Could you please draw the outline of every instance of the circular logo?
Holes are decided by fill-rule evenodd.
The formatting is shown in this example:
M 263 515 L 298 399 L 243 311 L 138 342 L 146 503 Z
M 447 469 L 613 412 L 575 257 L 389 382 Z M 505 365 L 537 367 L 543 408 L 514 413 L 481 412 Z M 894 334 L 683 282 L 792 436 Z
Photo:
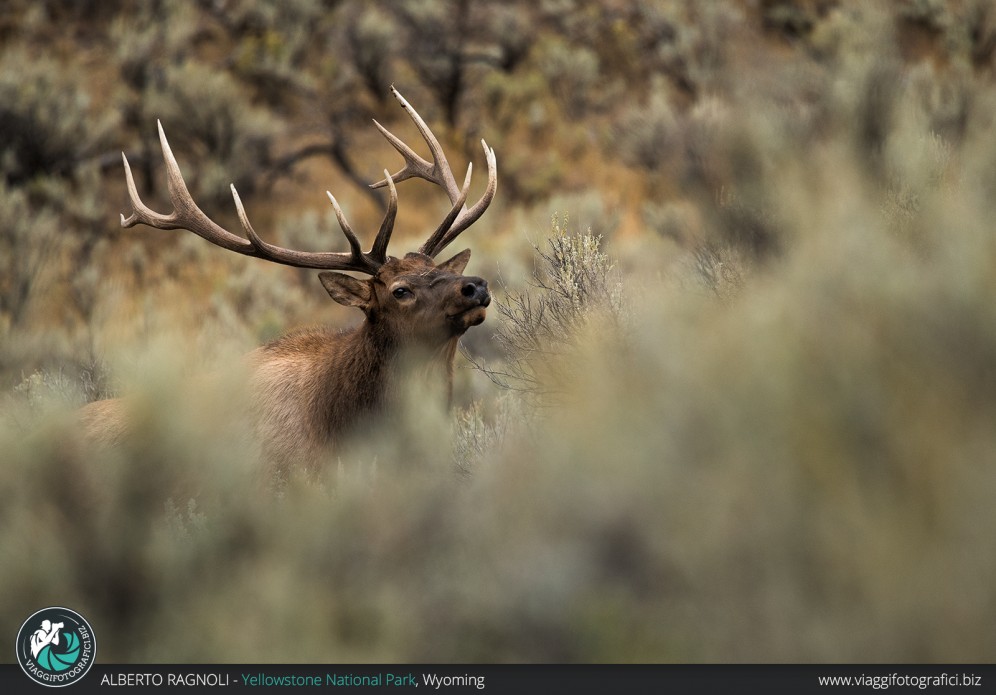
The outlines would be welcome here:
M 60 687 L 72 684 L 81 679 L 89 670 L 94 663 L 96 643 L 92 628 L 81 615 L 69 609 L 60 607 L 50 607 L 36 612 L 25 621 L 18 632 L 16 646 L 16 657 L 23 670 L 32 680 L 45 686 Z

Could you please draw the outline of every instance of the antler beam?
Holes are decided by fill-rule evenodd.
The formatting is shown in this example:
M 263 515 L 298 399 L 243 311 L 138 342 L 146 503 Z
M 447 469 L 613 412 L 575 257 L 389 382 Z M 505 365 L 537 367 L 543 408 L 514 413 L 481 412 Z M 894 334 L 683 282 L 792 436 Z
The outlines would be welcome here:
M 305 252 L 287 249 L 265 242 L 255 233 L 233 183 L 231 189 L 239 219 L 246 237 L 242 237 L 225 229 L 210 219 L 197 205 L 190 194 L 165 135 L 161 122 L 157 122 L 160 141 L 166 166 L 168 191 L 174 210 L 169 214 L 157 213 L 145 205 L 139 196 L 126 155 L 122 154 L 128 190 L 133 209 L 131 216 L 121 215 L 121 225 L 126 228 L 141 224 L 164 230 L 181 229 L 189 231 L 220 247 L 245 255 L 295 267 L 331 270 L 346 270 L 374 274 L 387 259 L 386 251 L 397 213 L 397 192 L 392 178 L 385 172 L 390 191 L 388 209 L 371 251 L 364 253 L 333 196 L 328 193 L 343 231 L 350 245 L 350 252 Z

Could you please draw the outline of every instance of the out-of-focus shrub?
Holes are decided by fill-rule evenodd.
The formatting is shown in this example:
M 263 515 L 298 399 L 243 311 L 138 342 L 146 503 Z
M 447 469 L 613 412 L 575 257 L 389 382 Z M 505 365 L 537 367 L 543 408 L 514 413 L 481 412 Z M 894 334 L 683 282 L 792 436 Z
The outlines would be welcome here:
M 150 139 L 155 137 L 154 125 L 157 118 L 161 121 L 177 157 L 188 161 L 196 157 L 196 166 L 186 166 L 185 177 L 196 198 L 207 206 L 232 206 L 229 184 L 234 183 L 243 196 L 254 190 L 263 168 L 271 161 L 271 148 L 278 126 L 264 110 L 254 107 L 249 101 L 244 90 L 228 75 L 195 62 L 188 63 L 167 69 L 163 86 L 148 93 L 142 103 L 143 111 L 148 117 Z
M 348 48 L 351 62 L 368 92 L 379 101 L 383 101 L 388 93 L 384 86 L 391 84 L 390 67 L 396 51 L 396 40 L 400 31 L 390 12 L 374 3 L 359 2 L 349 4 L 342 12 L 349 21 L 343 22 L 344 43 Z
M 284 2 L 277 4 L 264 4 L 252 2 L 228 2 L 224 3 L 204 2 L 203 6 L 225 27 L 235 44 L 232 67 L 235 73 L 253 87 L 261 98 L 277 109 L 285 109 L 295 96 L 315 89 L 316 83 L 306 66 L 317 57 L 330 24 L 328 9 L 314 2 Z
M 5 324 L 5 332 L 20 323 L 24 317 L 35 285 L 40 281 L 45 262 L 57 246 L 58 217 L 47 210 L 35 211 L 30 207 L 27 194 L 21 190 L 12 189 L 0 181 L 0 318 Z
M 612 139 L 612 145 L 626 163 L 640 167 L 652 172 L 660 172 L 681 153 L 681 142 L 678 119 L 670 102 L 668 94 L 659 81 L 651 90 L 646 104 L 634 105 L 627 109 L 615 127 Z
M 574 119 L 582 117 L 590 106 L 591 100 L 598 96 L 598 90 L 594 89 L 600 78 L 599 60 L 597 54 L 589 48 L 569 44 L 563 40 L 551 39 L 541 46 L 538 61 L 549 86 L 557 97 L 568 117 Z
M 9 49 L 0 58 L 0 132 L 4 133 L 0 158 L 0 174 L 9 184 L 21 185 L 35 178 L 45 176 L 70 176 L 83 161 L 101 152 L 109 141 L 118 115 L 112 110 L 96 110 L 78 72 L 68 71 L 53 59 L 33 57 L 21 50 Z
M 612 273 L 612 263 L 600 249 L 601 238 L 589 234 L 572 234 L 567 231 L 568 220 L 554 216 L 550 237 L 543 248 L 536 247 L 536 265 L 530 283 L 531 291 L 519 291 L 505 287 L 505 295 L 496 302 L 499 323 L 493 337 L 504 355 L 498 365 L 476 364 L 479 368 L 500 387 L 544 397 L 561 391 L 572 378 L 570 355 L 576 347 L 579 333 L 592 321 L 608 319 L 617 329 L 622 310 L 621 287 Z

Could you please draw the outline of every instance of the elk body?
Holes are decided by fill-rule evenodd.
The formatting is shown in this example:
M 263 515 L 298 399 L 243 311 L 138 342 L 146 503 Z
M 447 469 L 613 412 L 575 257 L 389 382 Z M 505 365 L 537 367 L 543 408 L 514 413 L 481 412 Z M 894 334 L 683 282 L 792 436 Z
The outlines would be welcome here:
M 362 310 L 366 318 L 356 328 L 342 331 L 325 326 L 292 333 L 254 351 L 247 357 L 251 372 L 251 411 L 266 461 L 281 468 L 316 464 L 321 453 L 370 417 L 385 410 L 399 395 L 413 370 L 429 380 L 448 398 L 452 387 L 452 369 L 458 340 L 468 329 L 484 321 L 490 296 L 485 279 L 462 275 L 471 255 L 468 249 L 437 265 L 435 257 L 483 214 L 494 197 L 497 184 L 495 152 L 482 140 L 488 168 L 488 185 L 480 200 L 469 208 L 465 205 L 473 168 L 470 164 L 462 187 L 458 186 L 438 141 L 415 109 L 392 87 L 393 94 L 408 113 L 430 148 L 431 164 L 377 122 L 373 122 L 406 161 L 404 167 L 371 187 L 388 187 L 390 195 L 387 211 L 370 251 L 364 252 L 331 192 L 327 193 L 350 248 L 348 252 L 303 252 L 277 247 L 260 239 L 252 227 L 233 184 L 231 189 L 245 238 L 224 229 L 207 217 L 191 198 L 160 124 L 159 134 L 166 164 L 168 187 L 174 211 L 166 216 L 151 210 L 140 200 L 126 156 L 124 162 L 127 184 L 134 212 L 120 221 L 127 228 L 140 223 L 160 229 L 185 229 L 223 248 L 252 257 L 296 267 L 362 273 L 361 279 L 339 272 L 321 272 L 318 279 L 335 302 Z M 398 208 L 395 184 L 417 176 L 443 187 L 452 205 L 449 213 L 417 251 L 398 258 L 386 254 Z M 123 428 L 115 401 L 101 401 L 85 407 L 82 417 L 91 437 L 107 440 L 118 437 Z

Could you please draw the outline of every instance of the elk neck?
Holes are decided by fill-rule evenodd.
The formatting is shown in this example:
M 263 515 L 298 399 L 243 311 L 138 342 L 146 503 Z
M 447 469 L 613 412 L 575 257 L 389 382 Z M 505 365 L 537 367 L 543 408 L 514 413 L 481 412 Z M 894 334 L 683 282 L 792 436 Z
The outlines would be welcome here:
M 451 399 L 454 359 L 459 336 L 454 336 L 437 346 L 412 348 L 401 343 L 378 323 L 366 320 L 354 328 L 334 335 L 326 343 L 315 380 L 316 388 L 310 400 L 316 427 L 330 443 L 367 416 L 401 406 L 406 393 L 419 392 L 442 398 L 447 408 Z

